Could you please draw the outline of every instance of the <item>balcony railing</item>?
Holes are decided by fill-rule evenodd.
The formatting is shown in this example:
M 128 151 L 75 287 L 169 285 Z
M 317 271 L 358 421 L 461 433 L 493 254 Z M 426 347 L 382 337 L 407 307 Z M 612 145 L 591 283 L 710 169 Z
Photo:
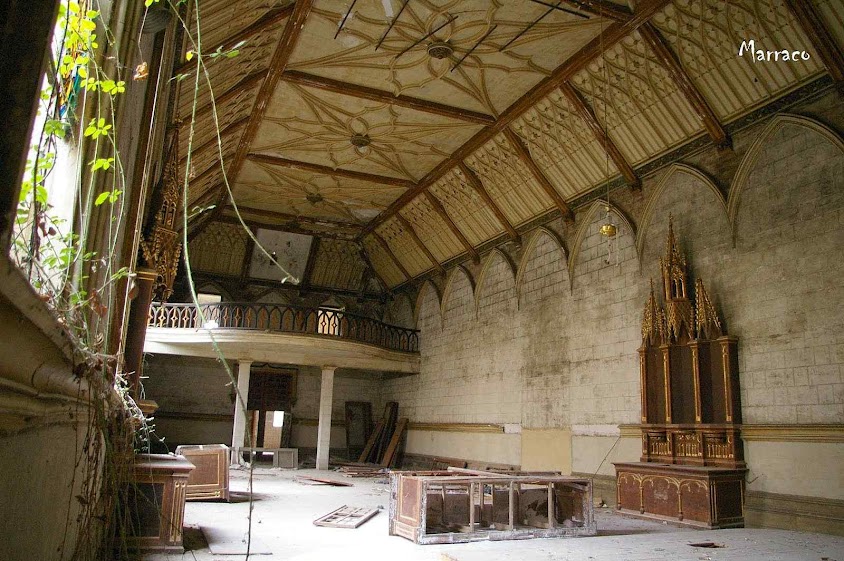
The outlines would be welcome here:
M 391 325 L 370 318 L 332 309 L 303 307 L 291 305 L 235 303 L 220 303 L 200 305 L 202 317 L 194 304 L 165 303 L 153 303 L 150 308 L 148 327 L 182 329 L 196 329 L 213 327 L 227 329 L 243 329 L 313 335 L 357 341 L 404 352 L 418 352 L 418 331 Z

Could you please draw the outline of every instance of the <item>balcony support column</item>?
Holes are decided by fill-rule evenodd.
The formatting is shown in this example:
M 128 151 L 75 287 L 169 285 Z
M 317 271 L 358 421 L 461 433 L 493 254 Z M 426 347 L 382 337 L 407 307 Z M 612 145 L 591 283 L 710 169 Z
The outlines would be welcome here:
M 323 366 L 321 383 L 320 396 L 319 418 L 316 463 L 316 469 L 325 470 L 329 468 L 329 460 L 333 396 L 334 373 L 337 367 L 329 366 Z
M 237 393 L 235 401 L 233 430 L 232 439 L 232 450 L 231 461 L 232 465 L 242 464 L 241 448 L 244 446 L 246 434 L 246 420 L 250 375 L 252 361 L 238 361 L 237 389 Z
M 144 346 L 150 306 L 153 298 L 153 289 L 157 274 L 155 270 L 146 268 L 140 268 L 136 271 L 135 286 L 135 295 L 131 302 L 124 353 L 124 361 L 122 370 L 128 377 L 131 395 L 136 401 L 140 399 L 140 381 L 142 374 Z

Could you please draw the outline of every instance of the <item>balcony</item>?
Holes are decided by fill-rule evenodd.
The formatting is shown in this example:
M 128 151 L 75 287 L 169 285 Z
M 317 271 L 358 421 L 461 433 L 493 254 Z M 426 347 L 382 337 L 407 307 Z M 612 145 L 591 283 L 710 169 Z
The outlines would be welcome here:
M 211 341 L 215 342 L 227 358 L 234 360 L 249 360 L 321 366 L 325 365 L 403 373 L 417 373 L 419 369 L 419 334 L 417 330 L 390 325 L 374 319 L 334 309 L 304 307 L 284 304 L 226 303 L 199 305 L 154 303 L 150 306 L 145 352 L 212 357 L 216 356 Z

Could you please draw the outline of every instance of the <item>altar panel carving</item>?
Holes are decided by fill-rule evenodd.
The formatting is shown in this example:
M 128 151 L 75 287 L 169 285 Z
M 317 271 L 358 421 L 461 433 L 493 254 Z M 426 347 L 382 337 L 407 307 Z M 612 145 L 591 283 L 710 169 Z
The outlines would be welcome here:
M 744 457 L 740 429 L 741 415 L 736 338 L 728 335 L 701 278 L 690 283 L 687 260 L 677 240 L 670 219 L 664 256 L 660 260 L 662 305 L 658 301 L 653 285 L 643 313 L 640 355 L 642 452 L 641 463 L 617 464 L 619 509 L 642 515 L 670 518 L 687 523 L 709 527 L 743 526 Z

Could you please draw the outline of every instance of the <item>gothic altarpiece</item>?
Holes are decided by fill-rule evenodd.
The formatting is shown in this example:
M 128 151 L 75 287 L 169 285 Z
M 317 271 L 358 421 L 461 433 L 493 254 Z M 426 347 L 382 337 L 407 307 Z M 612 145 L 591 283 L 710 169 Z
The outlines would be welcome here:
M 686 259 L 681 252 L 670 221 L 665 255 L 660 259 L 664 305 L 658 305 L 653 288 L 643 314 L 642 345 L 640 349 L 642 456 L 639 463 L 616 463 L 618 510 L 629 514 L 666 519 L 709 528 L 743 527 L 745 465 L 740 434 L 741 414 L 736 338 L 727 335 L 700 278 L 695 281 L 693 296 L 690 291 Z

